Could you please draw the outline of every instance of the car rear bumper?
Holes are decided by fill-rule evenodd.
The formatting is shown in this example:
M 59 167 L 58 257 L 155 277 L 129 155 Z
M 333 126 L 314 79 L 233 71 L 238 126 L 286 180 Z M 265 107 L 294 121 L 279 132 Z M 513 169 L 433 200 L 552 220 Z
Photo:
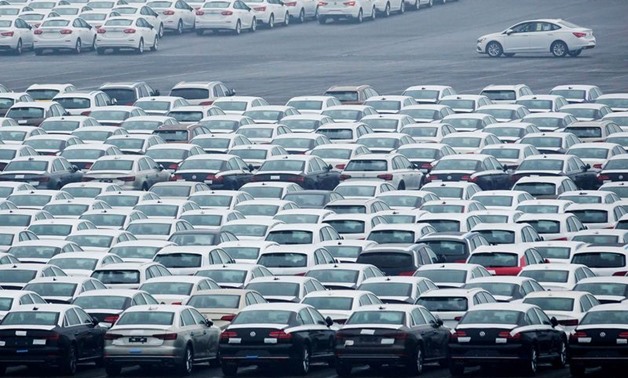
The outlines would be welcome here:
M 220 357 L 221 361 L 243 365 L 249 365 L 270 364 L 279 361 L 284 361 L 297 358 L 298 349 L 292 344 L 278 345 L 265 344 L 259 345 L 243 345 L 236 347 L 225 344 L 220 344 Z
M 449 344 L 450 359 L 455 362 L 461 363 L 470 362 L 468 363 L 494 362 L 514 360 L 524 360 L 527 356 L 527 349 L 522 345 L 502 345 L 497 348 L 495 344 L 491 345 L 469 345 Z

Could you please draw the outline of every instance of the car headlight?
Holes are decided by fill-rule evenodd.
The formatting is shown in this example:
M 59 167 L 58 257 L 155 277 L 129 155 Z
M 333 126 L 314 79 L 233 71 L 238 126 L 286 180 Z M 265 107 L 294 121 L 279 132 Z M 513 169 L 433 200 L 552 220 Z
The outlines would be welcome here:
M 477 42 L 477 43 L 481 43 L 486 40 L 486 37 L 482 37 L 478 39 Z

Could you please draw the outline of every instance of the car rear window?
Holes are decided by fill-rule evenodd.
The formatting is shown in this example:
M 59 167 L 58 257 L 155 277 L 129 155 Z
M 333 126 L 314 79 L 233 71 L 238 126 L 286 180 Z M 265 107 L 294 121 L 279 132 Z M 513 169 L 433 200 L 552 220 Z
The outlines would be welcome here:
M 626 266 L 626 257 L 624 254 L 608 252 L 586 252 L 584 253 L 579 253 L 574 255 L 571 262 L 573 264 L 582 264 L 587 266 L 590 268 L 622 268 Z
M 329 220 L 325 222 L 334 228 L 338 233 L 343 234 L 356 234 L 363 233 L 365 229 L 365 221 L 353 220 L 348 219 L 346 220 Z
M 608 212 L 601 210 L 593 210 L 586 209 L 582 210 L 574 210 L 568 211 L 578 217 L 582 223 L 606 223 L 608 220 Z
M 550 247 L 538 246 L 534 248 L 536 248 L 539 253 L 543 258 L 566 259 L 570 258 L 571 249 L 568 247 Z
M 555 234 L 560 233 L 560 221 L 542 220 L 529 220 L 525 222 L 529 224 L 540 234 Z
M 312 277 L 317 279 L 323 283 L 353 283 L 357 282 L 359 271 L 355 270 L 337 269 L 328 269 L 324 270 L 310 270 L 305 276 Z
M 284 282 L 278 281 L 280 282 L 257 282 L 251 283 L 246 286 L 246 289 L 254 290 L 260 293 L 263 297 L 272 296 L 287 296 L 294 297 L 299 295 L 299 284 L 295 283 Z
M 344 171 L 387 171 L 388 165 L 386 160 L 350 160 L 346 167 Z
M 99 280 L 105 284 L 135 284 L 140 282 L 140 272 L 136 270 L 99 270 L 92 273 L 91 277 Z
M 487 267 L 499 268 L 497 267 L 515 267 L 519 266 L 519 259 L 517 254 L 509 253 L 503 253 L 497 252 L 495 253 L 475 253 L 470 256 L 467 263 L 477 264 Z
M 412 285 L 408 283 L 390 282 L 375 282 L 371 283 L 365 283 L 359 286 L 359 290 L 368 291 L 379 297 L 404 296 L 410 296 L 412 292 Z
M 352 314 L 350 318 L 347 320 L 346 324 L 382 324 L 403 325 L 405 321 L 406 314 L 401 311 L 360 311 Z
M 207 308 L 222 308 L 235 309 L 239 308 L 240 299 L 240 295 L 214 294 L 210 295 L 198 295 L 192 296 L 186 304 L 193 307 L 198 309 Z
M 377 252 L 363 253 L 359 255 L 357 262 L 363 264 L 370 264 L 382 268 L 405 268 L 414 266 L 413 256 L 409 253 L 399 253 L 388 251 L 383 252 Z
M 512 205 L 513 197 L 507 196 L 492 195 L 490 196 L 474 196 L 473 199 L 478 201 L 485 206 L 509 207 Z
M 210 270 L 204 270 L 197 272 L 196 276 L 200 276 L 207 277 L 212 279 L 218 283 L 235 283 L 240 284 L 244 282 L 247 274 L 246 270 L 220 269 L 214 269 Z
M 222 247 L 233 259 L 247 259 L 252 260 L 257 259 L 259 255 L 260 249 L 259 247 Z
M 520 276 L 532 278 L 539 282 L 544 282 L 567 283 L 569 276 L 569 272 L 565 270 L 547 270 L 525 270 L 520 273 Z
M 376 242 L 380 244 L 393 243 L 400 243 L 411 244 L 415 242 L 415 233 L 411 231 L 399 230 L 379 230 L 377 231 L 373 231 L 368 235 L 367 240 L 371 240 Z
M 523 191 L 528 192 L 531 196 L 552 195 L 556 195 L 556 188 L 555 184 L 549 183 L 517 183 L 513 188 L 513 190 Z
M 127 312 L 123 313 L 115 325 L 172 325 L 173 323 L 175 312 L 156 311 L 152 310 L 150 311 L 137 311 Z
M 512 101 L 516 100 L 516 94 L 514 90 L 485 90 L 481 92 L 481 94 L 487 97 L 491 100 L 500 101 Z
M 337 310 L 350 311 L 352 308 L 353 300 L 352 298 L 338 297 L 330 297 L 327 296 L 323 297 L 312 297 L 304 298 L 302 303 L 310 305 L 314 307 L 319 310 Z
M 269 268 L 285 268 L 306 267 L 308 259 L 306 254 L 299 253 L 295 252 L 287 252 L 285 253 L 270 253 L 264 254 L 259 258 L 258 263 L 259 264 Z
M 123 104 L 134 103 L 137 99 L 134 89 L 120 89 L 108 88 L 101 91 L 105 92 L 111 99 L 116 99 L 117 103 L 121 105 Z M 130 20 L 110 20 L 105 23 L 105 25 L 110 26 L 129 26 L 133 22 Z
M 294 230 L 286 230 L 284 231 L 272 231 L 267 235 L 266 240 L 276 242 L 279 244 L 311 244 L 313 241 L 313 232 L 308 231 Z
M 589 312 L 585 315 L 579 325 L 609 324 L 615 325 L 618 324 L 628 324 L 628 310 L 606 310 L 604 311 L 595 311 Z
M 76 288 L 78 284 L 68 283 L 47 282 L 43 283 L 33 283 L 27 284 L 23 289 L 35 292 L 43 297 L 72 297 L 75 293 Z
M 466 298 L 462 297 L 423 297 L 418 299 L 416 303 L 425 307 L 430 311 L 444 312 L 457 311 L 468 311 L 468 302 Z
M 531 304 L 539 306 L 542 310 L 547 311 L 573 311 L 574 299 L 570 298 L 563 298 L 556 297 L 552 298 L 524 298 L 523 303 Z
M 423 222 L 419 219 L 418 223 L 426 223 L 431 225 L 435 228 L 437 232 L 456 232 L 460 231 L 460 221 L 454 220 L 432 220 Z
M 209 97 L 209 90 L 200 88 L 175 88 L 170 91 L 170 96 L 181 97 L 189 100 L 208 99 Z
M 465 242 L 447 241 L 430 240 L 420 241 L 429 246 L 437 255 L 454 256 L 464 256 L 467 251 L 467 246 Z
M 581 127 L 567 127 L 563 130 L 566 132 L 570 132 L 574 134 L 580 138 L 594 138 L 602 136 L 602 131 L 601 127 L 585 127 L 579 126 Z
M 335 97 L 340 101 L 358 101 L 358 92 L 354 91 L 329 91 L 325 92 L 326 97 L 327 96 L 331 96 Z
M 199 254 L 175 253 L 169 253 L 167 254 L 159 255 L 159 254 L 155 256 L 154 261 L 160 263 L 168 268 L 187 268 L 200 267 L 202 264 L 202 256 Z

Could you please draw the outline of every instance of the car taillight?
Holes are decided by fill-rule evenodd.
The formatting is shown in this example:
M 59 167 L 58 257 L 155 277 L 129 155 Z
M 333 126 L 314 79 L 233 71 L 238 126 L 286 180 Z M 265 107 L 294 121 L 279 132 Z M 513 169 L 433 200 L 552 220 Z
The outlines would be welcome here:
M 619 332 L 618 338 L 628 338 L 628 332 L 621 332 L 620 334 Z
M 104 339 L 107 340 L 114 340 L 120 338 L 124 337 L 123 336 L 119 334 L 110 333 L 106 333 L 104 336 Z
M 233 13 L 232 11 L 223 11 L 222 10 L 221 15 L 225 16 L 229 16 L 234 14 Z
M 233 331 L 229 331 L 225 330 L 220 335 L 220 339 L 225 340 L 230 339 L 228 338 L 233 338 L 237 337 L 237 332 Z
M 201 16 L 205 14 L 205 12 L 201 10 L 197 10 L 196 12 L 196 16 L 197 15 Z
M 85 111 L 80 113 L 82 114 L 80 115 L 85 116 L 89 116 L 91 113 L 91 111 Z
M 521 338 L 521 334 L 519 333 L 515 333 L 514 335 L 509 331 L 502 331 L 498 333 L 498 337 L 501 338 L 505 338 L 511 340 L 520 340 Z
M 335 167 L 336 169 L 343 170 L 346 166 L 346 164 L 337 164 Z
M 112 325 L 116 323 L 119 318 L 119 315 L 112 315 L 104 317 L 103 322 L 112 324 Z
M 596 168 L 601 169 L 603 164 L 601 163 L 595 163 L 597 164 L 593 164 L 593 168 Z
M 356 2 L 354 1 L 350 1 L 342 3 L 346 6 L 355 6 Z
M 582 38 L 586 36 L 587 34 L 588 33 L 580 32 L 574 32 L 572 33 L 575 37 L 579 38 Z
M 174 15 L 175 13 L 174 11 L 170 10 L 167 10 L 163 11 L 163 14 L 166 15 Z
M 259 11 L 262 12 L 266 10 L 266 7 L 255 7 L 254 9 L 255 11 Z
M 393 176 L 394 175 L 386 173 L 388 174 L 383 174 L 377 175 L 377 178 L 388 181 L 393 180 Z
M 204 101 L 199 104 L 199 105 L 204 106 L 212 105 L 214 101 L 212 100 L 207 100 L 209 101 Z
M 317 4 L 320 6 L 324 6 L 329 5 L 327 4 L 329 3 L 325 2 L 322 1 Z
M 206 176 L 206 180 L 212 180 L 214 184 L 215 183 L 219 183 L 224 181 L 224 177 L 222 176 L 215 176 L 214 174 L 210 174 Z
M 116 179 L 124 182 L 128 182 L 135 181 L 135 177 L 133 176 L 122 176 L 124 177 L 119 177 Z
M 126 34 L 131 34 L 136 33 L 136 29 L 130 28 L 126 29 L 125 28 L 123 32 Z
M 222 322 L 223 321 L 226 321 L 231 322 L 235 318 L 235 314 L 229 314 L 221 317 Z
M 400 276 L 413 276 L 415 272 L 415 270 L 411 271 L 404 271 L 397 274 Z
M 431 171 L 432 167 L 431 163 L 422 163 L 420 166 L 421 169 L 425 169 L 429 171 L 430 169 Z
M 577 326 L 579 322 L 578 319 L 567 319 L 563 320 L 560 320 L 557 322 L 561 325 L 566 326 Z
M 14 32 L 12 31 L 7 31 L 9 32 L 4 32 L 0 33 L 0 35 L 5 36 L 6 36 L 10 37 L 14 35 Z
M 296 6 L 297 3 L 295 2 L 285 2 L 285 4 L 284 2 L 285 6 L 289 6 L 291 7 Z
M 425 180 L 426 182 L 430 182 L 434 180 L 438 180 L 438 176 L 436 175 L 426 175 Z
M 61 29 L 60 32 L 60 34 L 67 35 L 72 34 L 73 31 L 70 29 Z
M 178 169 L 178 165 L 177 163 L 173 163 L 169 165 L 168 168 L 171 169 L 176 169 L 174 170 Z
M 84 169 L 90 169 L 92 165 L 92 163 L 87 163 L 84 165 Z
M 53 341 L 57 341 L 61 338 L 59 333 L 54 332 L 52 333 L 51 333 L 46 336 L 46 340 Z
M 103 34 L 106 33 L 106 30 L 102 28 L 98 28 L 100 29 L 97 29 L 97 33 L 99 34 Z
M 271 338 L 275 338 L 281 340 L 288 340 L 292 338 L 292 335 L 282 330 L 277 330 L 279 331 L 274 331 L 270 332 L 268 336 Z
M 341 180 L 346 180 L 351 178 L 351 176 L 350 175 L 342 174 L 341 174 L 339 178 Z
M 43 34 L 43 31 L 40 29 L 36 29 L 34 32 L 35 35 L 39 35 Z
M 451 333 L 450 334 L 450 339 L 457 339 L 461 337 L 467 337 L 467 335 L 465 331 L 457 330 Z
M 182 175 L 176 174 L 172 176 L 171 177 L 170 181 L 174 181 L 183 180 L 183 179 Z
M 404 340 L 408 338 L 408 333 L 404 332 L 399 332 L 392 335 L 391 336 L 395 339 L 400 340 Z
M 305 182 L 305 177 L 301 176 L 295 176 L 291 178 L 290 177 L 289 181 L 298 183 L 302 183 Z
M 588 336 L 586 332 L 582 331 L 578 331 L 570 334 L 570 339 L 572 342 L 575 341 L 577 342 L 579 338 L 587 338 Z
M 152 337 L 163 340 L 176 340 L 177 338 L 177 333 L 168 333 L 164 334 L 158 334 L 152 335 Z
M 613 273 L 613 276 L 626 276 L 626 275 L 628 272 L 626 271 L 621 271 Z

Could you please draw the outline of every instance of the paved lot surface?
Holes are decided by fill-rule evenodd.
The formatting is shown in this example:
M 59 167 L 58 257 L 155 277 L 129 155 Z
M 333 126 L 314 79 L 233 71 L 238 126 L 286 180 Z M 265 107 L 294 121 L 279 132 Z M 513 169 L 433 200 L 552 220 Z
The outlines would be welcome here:
M 628 14 L 628 0 L 460 0 L 460 1 L 361 24 L 338 24 L 320 25 L 314 22 L 235 36 L 227 35 L 207 35 L 202 37 L 189 33 L 182 36 L 169 35 L 162 40 L 160 52 L 138 56 L 130 54 L 101 56 L 91 53 L 78 57 L 69 54 L 38 56 L 30 54 L 21 57 L 1 56 L 2 71 L 0 82 L 15 89 L 22 89 L 35 82 L 71 82 L 81 88 L 94 88 L 107 81 L 145 80 L 165 92 L 180 80 L 221 80 L 237 89 L 238 94 L 251 94 L 263 96 L 272 103 L 283 103 L 292 96 L 323 93 L 330 85 L 349 83 L 368 83 L 384 94 L 398 93 L 411 84 L 450 84 L 460 92 L 478 93 L 486 84 L 525 83 L 538 93 L 546 92 L 555 85 L 569 83 L 595 83 L 606 92 L 628 91 L 628 43 L 624 15 Z M 560 17 L 593 29 L 598 41 L 598 48 L 585 52 L 578 58 L 554 58 L 550 55 L 492 59 L 475 53 L 476 38 L 485 33 L 500 31 L 522 19 Z
M 332 84 L 355 83 L 369 83 L 382 93 L 398 93 L 411 84 L 450 84 L 460 92 L 478 93 L 484 85 L 504 83 L 525 83 L 538 93 L 546 92 L 555 85 L 569 83 L 590 83 L 599 85 L 605 92 L 628 91 L 628 42 L 624 17 L 628 12 L 628 0 L 461 0 L 460 2 L 357 25 L 347 24 L 318 25 L 314 22 L 234 37 L 225 35 L 200 37 L 193 34 L 165 37 L 160 52 L 143 55 L 109 55 L 102 57 L 91 53 L 78 57 L 71 55 L 0 57 L 0 82 L 16 90 L 22 89 L 35 82 L 71 82 L 81 88 L 94 88 L 106 81 L 145 80 L 165 92 L 180 80 L 221 80 L 237 89 L 238 93 L 260 95 L 274 103 L 283 103 L 292 96 L 321 93 Z M 539 17 L 562 17 L 580 25 L 593 28 L 598 41 L 598 49 L 584 52 L 580 58 L 554 58 L 549 55 L 491 59 L 474 53 L 476 38 L 482 34 L 502 30 L 519 20 Z M 516 366 L 505 370 L 469 371 L 471 377 L 499 376 L 518 377 Z M 380 372 L 363 369 L 354 371 L 356 376 L 404 376 L 402 371 L 388 369 Z M 24 377 L 50 376 L 48 372 L 11 368 L 6 375 Z M 105 378 L 104 370 L 84 367 L 76 376 L 80 378 Z M 308 377 L 317 378 L 336 376 L 333 369 L 316 365 Z M 568 371 L 542 367 L 538 377 L 568 377 Z M 194 373 L 194 377 L 221 377 L 220 368 L 201 368 Z M 449 376 L 446 369 L 429 366 L 423 376 L 437 378 Z M 131 377 L 154 377 L 161 373 L 127 369 L 122 375 Z M 240 372 L 246 377 L 262 377 L 259 371 L 250 368 Z

